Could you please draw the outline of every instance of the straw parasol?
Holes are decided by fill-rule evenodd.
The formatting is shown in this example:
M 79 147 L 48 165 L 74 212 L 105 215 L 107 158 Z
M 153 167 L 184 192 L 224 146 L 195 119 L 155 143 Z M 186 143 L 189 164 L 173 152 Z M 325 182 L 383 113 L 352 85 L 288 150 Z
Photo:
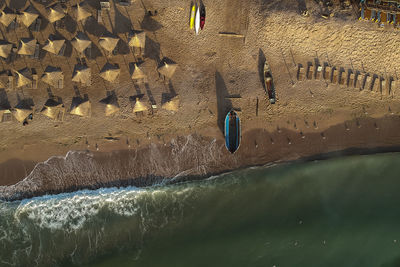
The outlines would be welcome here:
M 164 61 L 160 67 L 158 67 L 158 72 L 164 76 L 170 79 L 173 75 L 174 74 L 177 67 L 177 64 L 175 63 L 168 63 Z
M 100 101 L 100 103 L 105 105 L 105 115 L 108 116 L 109 116 L 119 111 L 120 109 L 117 98 L 115 94 L 110 94 L 110 95 Z
M 16 71 L 18 70 L 14 70 L 14 71 L 17 76 L 16 83 L 16 87 L 21 87 L 30 84 L 32 84 L 32 81 L 29 69 L 27 68 L 23 68 L 23 69 Z
M 106 32 L 100 37 L 99 44 L 102 48 L 109 52 L 112 52 L 118 44 L 119 38 L 115 36 L 108 32 Z
M 89 7 L 86 3 L 87 2 L 83 2 L 78 4 L 77 4 L 75 8 L 76 8 L 76 20 L 79 21 L 83 20 L 91 16 L 92 16 L 92 14 Z
M 84 65 L 79 64 L 75 65 L 73 74 L 72 81 L 77 82 L 79 82 L 83 84 L 87 84 L 90 82 L 91 76 L 91 69 L 85 65 Z
M 164 109 L 171 111 L 178 111 L 180 102 L 180 99 L 178 95 L 174 97 L 165 102 L 161 107 Z
M 52 34 L 51 34 L 46 41 L 45 46 L 44 44 L 43 50 L 45 50 L 56 55 L 58 55 L 65 42 L 65 39 L 56 39 L 56 37 Z
M 59 117 L 60 112 L 64 112 L 65 109 L 63 104 L 51 98 L 49 99 L 48 99 L 44 105 L 44 106 L 40 112 L 42 114 L 52 119 L 55 119 Z
M 146 76 L 143 71 L 139 68 L 137 64 L 135 62 L 134 67 L 131 77 L 134 80 L 138 79 L 142 79 L 146 78 Z
M 21 55 L 33 55 L 35 52 L 37 41 L 36 39 L 30 38 L 22 38 L 20 41 L 19 47 L 17 53 Z
M 65 13 L 62 7 L 59 3 L 57 3 L 51 6 L 46 9 L 47 13 L 47 18 L 51 24 L 65 17 Z
M 18 14 L 17 19 L 18 21 L 28 27 L 39 17 L 39 14 L 37 10 L 31 5 L 30 5 L 20 14 Z
M 130 47 L 144 48 L 145 47 L 146 33 L 143 31 L 135 31 L 130 39 L 128 44 L 129 44 Z
M 91 45 L 91 41 L 86 34 L 82 32 L 78 32 L 71 42 L 71 43 L 76 50 L 80 53 L 83 53 L 84 50 Z
M 54 87 L 58 87 L 58 83 L 60 79 L 61 81 L 64 77 L 63 73 L 59 67 L 47 66 L 44 73 L 42 77 L 42 81 Z
M 11 53 L 12 47 L 13 45 L 5 40 L 0 40 L 0 56 L 4 58 L 8 58 L 9 54 Z
M 1 12 L 0 15 L 0 22 L 6 27 L 8 27 L 11 23 L 16 17 L 16 15 L 10 8 L 6 6 Z
M 14 116 L 19 122 L 23 122 L 33 111 L 32 107 L 24 100 L 21 100 L 15 107 L 12 112 Z
M 88 99 L 84 99 L 80 97 L 74 97 L 72 100 L 71 109 L 70 114 L 79 116 L 86 117 L 90 116 L 91 110 L 91 104 L 89 100 Z
M 116 64 L 114 65 L 107 62 L 103 67 L 100 72 L 100 76 L 104 79 L 110 82 L 114 82 L 118 77 L 120 73 L 120 69 L 118 65 Z
M 141 102 L 139 98 L 137 96 L 135 104 L 133 108 L 133 113 L 142 112 L 147 110 L 149 108 L 144 104 L 146 103 Z

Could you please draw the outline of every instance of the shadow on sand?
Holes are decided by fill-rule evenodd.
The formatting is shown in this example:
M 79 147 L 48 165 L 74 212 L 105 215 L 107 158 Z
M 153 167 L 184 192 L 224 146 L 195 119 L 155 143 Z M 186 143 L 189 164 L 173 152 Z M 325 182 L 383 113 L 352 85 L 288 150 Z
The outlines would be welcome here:
M 220 129 L 223 134 L 224 132 L 224 120 L 227 113 L 228 112 L 232 109 L 232 104 L 231 100 L 227 98 L 229 95 L 224 81 L 221 75 L 217 70 L 215 73 L 216 99 L 217 97 L 217 114 L 218 120 L 217 122 Z

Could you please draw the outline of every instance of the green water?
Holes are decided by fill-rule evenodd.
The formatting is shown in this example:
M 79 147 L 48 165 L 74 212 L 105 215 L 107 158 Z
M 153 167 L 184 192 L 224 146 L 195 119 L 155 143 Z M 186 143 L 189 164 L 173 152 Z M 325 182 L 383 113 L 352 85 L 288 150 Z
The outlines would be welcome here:
M 35 258 L 38 266 L 247 266 L 400 266 L 400 153 L 339 158 L 325 161 L 281 165 L 276 167 L 247 169 L 200 181 L 141 189 L 134 188 L 85 191 L 12 203 L 0 203 L 0 231 L 0 264 L 14 261 L 19 267 Z M 8 255 L 12 251 L 18 251 L 15 258 Z M 8 231 L 9 235 L 5 237 L 3 233 Z

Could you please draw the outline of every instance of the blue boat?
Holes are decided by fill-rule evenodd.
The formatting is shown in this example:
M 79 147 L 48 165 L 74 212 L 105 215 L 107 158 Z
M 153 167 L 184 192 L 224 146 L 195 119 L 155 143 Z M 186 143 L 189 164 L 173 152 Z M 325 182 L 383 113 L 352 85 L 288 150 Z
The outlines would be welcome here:
M 236 112 L 232 110 L 226 115 L 225 122 L 224 132 L 225 138 L 225 143 L 226 147 L 231 153 L 235 153 L 238 149 L 240 145 L 241 137 L 241 130 L 240 119 Z

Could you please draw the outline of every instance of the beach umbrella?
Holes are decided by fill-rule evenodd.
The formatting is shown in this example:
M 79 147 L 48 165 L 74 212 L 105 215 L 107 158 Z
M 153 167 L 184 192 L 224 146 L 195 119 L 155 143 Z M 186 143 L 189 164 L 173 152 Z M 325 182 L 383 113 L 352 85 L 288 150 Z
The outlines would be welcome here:
M 52 33 L 47 40 L 43 48 L 43 50 L 45 50 L 56 55 L 58 55 L 63 46 L 65 42 L 65 39 L 56 39 L 56 38 Z
M 74 70 L 72 80 L 72 81 L 77 82 L 79 82 L 83 84 L 87 84 L 90 81 L 91 77 L 91 72 L 90 68 L 84 65 L 78 64 L 76 64 Z
M 180 102 L 180 100 L 179 96 L 176 96 L 172 98 L 164 103 L 161 107 L 164 109 L 171 111 L 178 111 Z
M 146 77 L 146 76 L 142 70 L 138 67 L 136 63 L 135 62 L 134 67 L 131 77 L 133 80 L 140 79 L 142 79 Z
M 14 70 L 15 74 L 17 75 L 16 80 L 16 87 L 21 87 L 30 84 L 32 84 L 32 81 L 29 69 L 27 68 L 23 68 L 23 69 L 16 71 L 18 70 Z
M 114 65 L 107 62 L 103 67 L 100 72 L 100 76 L 104 79 L 110 82 L 114 82 L 118 77 L 120 73 L 120 69 L 118 65 L 116 64 Z
M 142 112 L 148 110 L 147 105 L 144 104 L 146 103 L 141 102 L 137 96 L 135 104 L 133 108 L 133 113 Z
M 20 14 L 18 14 L 17 19 L 18 21 L 28 27 L 39 17 L 39 14 L 37 10 L 31 5 L 30 5 Z
M 0 22 L 6 27 L 8 27 L 11 23 L 16 17 L 16 15 L 9 7 L 5 7 L 0 13 Z
M 71 43 L 76 50 L 80 53 L 83 53 L 84 50 L 91 45 L 91 41 L 90 40 L 86 34 L 82 32 L 78 32 L 71 42 Z
M 59 80 L 63 80 L 64 76 L 63 73 L 59 67 L 47 66 L 43 75 L 41 79 L 42 79 L 42 81 L 54 87 L 58 87 Z
M 9 55 L 12 49 L 13 45 L 5 40 L 0 40 L 0 56 L 4 58 L 8 58 Z
M 118 43 L 119 39 L 118 37 L 112 35 L 111 33 L 107 32 L 101 36 L 99 41 L 99 45 L 104 49 L 109 52 L 111 52 L 114 50 Z
M 46 9 L 47 13 L 47 18 L 51 24 L 65 17 L 65 13 L 62 7 L 59 3 L 57 3 L 51 6 Z
M 91 16 L 93 16 L 92 15 L 91 11 L 89 7 L 86 3 L 87 2 L 83 2 L 76 5 L 76 20 L 79 21 L 83 20 Z
M 145 47 L 146 33 L 143 31 L 137 31 L 139 32 L 134 32 L 128 43 L 130 47 L 144 48 Z
M 24 100 L 21 100 L 15 107 L 12 112 L 14 116 L 19 122 L 23 122 L 33 111 L 32 107 Z
M 35 52 L 37 41 L 36 39 L 30 38 L 23 38 L 20 40 L 19 47 L 17 53 L 21 55 L 33 55 Z
M 58 118 L 60 112 L 64 111 L 64 109 L 65 109 L 63 104 L 58 102 L 51 98 L 49 99 L 48 99 L 44 105 L 44 106 L 40 112 L 42 114 L 52 119 L 54 119 Z
M 108 116 L 109 116 L 119 111 L 120 109 L 117 98 L 115 94 L 110 94 L 110 95 L 100 101 L 101 104 L 105 105 L 105 115 Z
M 90 115 L 91 109 L 91 104 L 89 100 L 87 99 L 83 99 L 80 97 L 74 97 L 72 101 L 70 114 L 84 117 L 88 117 Z
M 176 71 L 177 65 L 176 63 L 168 63 L 164 61 L 162 65 L 158 68 L 158 72 L 164 76 L 170 79 Z

